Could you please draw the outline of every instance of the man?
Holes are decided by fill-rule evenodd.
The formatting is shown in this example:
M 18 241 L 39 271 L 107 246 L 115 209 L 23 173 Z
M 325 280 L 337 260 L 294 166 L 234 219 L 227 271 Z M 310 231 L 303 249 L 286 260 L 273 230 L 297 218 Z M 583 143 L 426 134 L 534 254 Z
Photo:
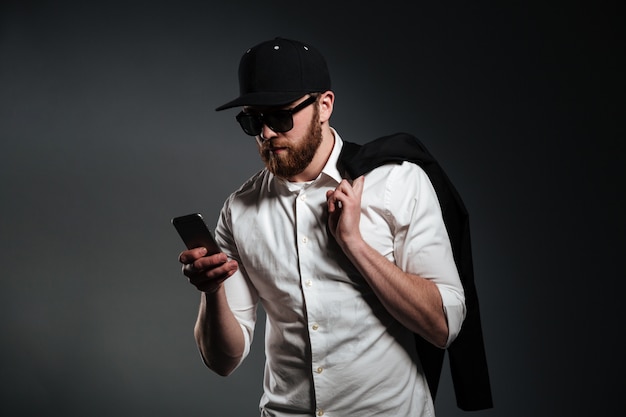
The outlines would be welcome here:
M 260 404 L 261 416 L 434 416 L 433 403 L 415 347 L 414 332 L 441 349 L 449 346 L 459 332 L 465 316 L 464 295 L 435 191 L 423 170 L 411 162 L 384 165 L 358 178 L 350 179 L 337 163 L 344 141 L 329 124 L 335 100 L 325 59 L 314 47 L 298 41 L 278 38 L 251 47 L 242 57 L 239 69 L 240 96 L 216 109 L 244 107 L 236 117 L 245 133 L 255 137 L 266 168 L 252 177 L 228 198 L 221 212 L 215 234 L 223 253 L 207 257 L 204 247 L 185 251 L 179 257 L 185 276 L 202 293 L 195 335 L 204 363 L 220 375 L 229 375 L 248 354 L 255 324 L 257 303 L 261 303 L 267 315 L 265 344 L 266 354 L 264 393 Z

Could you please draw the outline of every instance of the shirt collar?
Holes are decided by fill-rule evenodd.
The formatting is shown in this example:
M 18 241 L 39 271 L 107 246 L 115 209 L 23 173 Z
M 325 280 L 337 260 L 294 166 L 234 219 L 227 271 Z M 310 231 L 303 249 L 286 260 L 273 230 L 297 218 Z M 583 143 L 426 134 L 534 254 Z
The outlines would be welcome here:
M 282 178 L 273 176 L 277 181 L 280 184 L 288 190 L 292 192 L 297 192 L 305 186 L 309 185 L 318 181 L 323 176 L 329 177 L 337 183 L 340 183 L 343 178 L 337 166 L 339 161 L 339 157 L 343 146 L 343 142 L 336 130 L 331 127 L 334 138 L 334 144 L 330 155 L 320 175 L 314 180 L 307 183 L 294 183 Z
M 341 182 L 342 178 L 343 178 L 338 168 L 339 155 L 340 155 L 343 146 L 343 142 L 339 135 L 335 129 L 331 128 L 333 134 L 335 139 L 333 149 L 326 164 L 322 170 L 322 175 L 325 175 L 334 179 L 337 183 Z

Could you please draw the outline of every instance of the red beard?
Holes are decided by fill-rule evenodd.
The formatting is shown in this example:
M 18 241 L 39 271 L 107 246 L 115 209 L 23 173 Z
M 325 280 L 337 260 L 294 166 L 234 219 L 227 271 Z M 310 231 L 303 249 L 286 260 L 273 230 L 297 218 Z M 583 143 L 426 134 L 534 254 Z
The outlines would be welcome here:
M 319 121 L 319 115 L 316 111 L 313 116 L 306 134 L 303 138 L 296 142 L 279 143 L 277 140 L 261 140 L 259 151 L 262 159 L 267 169 L 275 175 L 287 179 L 296 176 L 305 170 L 311 162 L 317 151 L 322 141 L 322 130 Z

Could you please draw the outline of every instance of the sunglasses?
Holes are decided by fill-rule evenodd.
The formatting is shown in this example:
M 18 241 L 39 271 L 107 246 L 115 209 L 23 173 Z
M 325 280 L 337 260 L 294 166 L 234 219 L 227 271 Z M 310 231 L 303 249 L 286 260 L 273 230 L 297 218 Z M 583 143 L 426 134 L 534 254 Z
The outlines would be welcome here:
M 243 130 L 247 135 L 254 136 L 260 135 L 265 125 L 273 131 L 277 133 L 287 132 L 293 128 L 293 115 L 305 108 L 316 101 L 317 96 L 310 96 L 309 98 L 291 109 L 277 110 L 265 113 L 250 113 L 240 112 L 236 117 Z

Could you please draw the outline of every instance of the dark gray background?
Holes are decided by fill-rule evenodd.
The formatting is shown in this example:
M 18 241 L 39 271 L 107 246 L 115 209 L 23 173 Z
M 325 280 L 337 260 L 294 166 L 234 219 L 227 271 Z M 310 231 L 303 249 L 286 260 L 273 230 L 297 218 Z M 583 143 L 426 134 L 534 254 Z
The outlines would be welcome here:
M 235 110 L 217 113 L 212 109 L 237 95 L 236 69 L 245 48 L 278 35 L 313 42 L 326 56 L 333 75 L 336 104 L 332 123 L 345 139 L 359 142 L 403 130 L 419 136 L 438 158 L 463 195 L 471 215 L 476 273 L 496 408 L 475 416 L 573 416 L 615 414 L 622 394 L 621 376 L 624 372 L 621 295 L 624 224 L 624 80 L 622 32 L 623 16 L 612 6 L 530 5 L 525 2 L 385 2 L 381 5 L 364 2 L 238 1 L 214 3 L 194 1 L 4 1 L 0 9 L 0 163 L 2 203 L 0 207 L 1 264 L 0 299 L 1 368 L 0 415 L 14 416 L 255 416 L 261 389 L 263 353 L 259 335 L 249 360 L 230 378 L 218 378 L 203 367 L 191 335 L 199 296 L 180 274 L 177 256 L 183 247 L 169 222 L 171 217 L 195 211 L 203 212 L 212 227 L 226 195 L 261 167 L 253 140 L 243 135 L 234 120 Z M 446 368 L 437 404 L 440 416 L 459 416 Z

